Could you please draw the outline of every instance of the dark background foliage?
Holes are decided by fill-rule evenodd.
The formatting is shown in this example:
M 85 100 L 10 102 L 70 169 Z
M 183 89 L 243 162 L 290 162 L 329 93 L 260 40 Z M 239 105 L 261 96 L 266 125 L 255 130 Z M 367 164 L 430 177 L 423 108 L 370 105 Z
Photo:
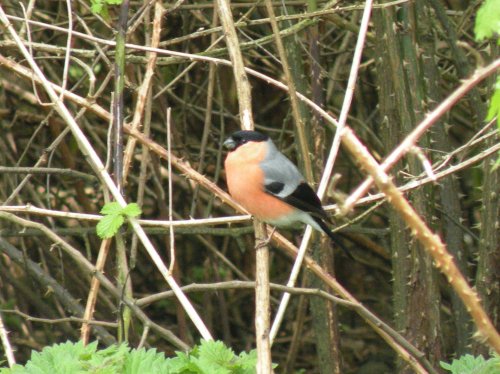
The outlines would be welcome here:
M 382 160 L 426 115 L 478 67 L 497 57 L 497 47 L 487 42 L 477 43 L 473 36 L 474 16 L 480 3 L 475 1 L 381 2 L 374 8 L 348 123 L 378 160 Z M 353 259 L 327 243 L 322 249 L 335 256 L 320 261 L 333 272 L 343 287 L 425 353 L 436 369 L 439 361 L 468 352 L 488 352 L 472 338 L 474 328 L 461 302 L 389 205 L 378 200 L 359 205 L 349 217 L 336 218 L 337 225 L 348 223 L 342 231 L 343 244 Z M 487 80 L 463 97 L 419 142 L 419 152 L 411 152 L 390 172 L 399 186 L 423 180 L 422 154 L 439 171 L 466 162 L 477 154 L 485 156 L 435 183 L 418 184 L 406 194 L 422 216 L 447 244 L 470 283 L 476 286 L 490 317 L 498 328 L 499 172 L 490 170 L 496 154 L 486 157 L 488 150 L 499 142 L 493 125 L 484 122 L 493 79 Z M 106 194 L 70 134 L 52 146 L 66 125 L 47 103 L 49 101 L 39 85 L 35 91 L 31 81 L 0 61 L 0 166 L 72 169 L 85 174 L 31 173 L 13 169 L 0 172 L 0 201 L 7 206 L 27 204 L 66 212 L 98 213 Z M 238 103 L 232 71 L 229 67 L 159 54 L 145 107 L 141 131 L 166 148 L 166 108 L 172 108 L 172 153 L 225 189 L 221 140 L 239 127 Z M 318 305 L 318 298 L 294 295 L 271 353 L 280 371 L 383 373 L 409 370 L 394 352 L 356 313 L 344 307 Z M 275 14 L 301 17 L 284 17 L 279 24 L 298 91 L 313 99 L 336 117 L 340 113 L 364 4 L 342 0 L 335 11 L 310 14 L 315 3 L 318 10 L 332 10 L 332 5 L 320 0 L 275 2 Z M 84 271 L 41 231 L 0 216 L 0 307 L 49 320 L 79 314 L 89 293 L 90 273 Z M 255 279 L 252 223 L 175 229 L 176 277 L 181 285 Z M 280 149 L 301 166 L 305 157 L 313 160 L 315 181 L 320 179 L 326 153 L 335 133 L 306 107 L 301 108 L 312 151 L 310 156 L 299 154 L 288 94 L 261 79 L 251 78 L 256 129 L 270 134 Z M 179 2 L 162 17 L 160 48 L 229 59 L 211 1 Z M 238 351 L 254 348 L 254 293 L 252 289 L 205 290 L 188 294 L 214 336 Z M 19 19 L 10 20 L 25 40 L 30 36 L 35 59 L 49 80 L 61 86 L 69 16 L 65 2 L 37 1 L 28 18 L 42 23 L 30 24 L 29 31 Z M 111 112 L 114 47 L 73 34 L 67 89 Z M 283 82 L 283 68 L 279 61 L 263 1 L 233 3 L 233 19 L 245 21 L 237 26 L 246 66 Z M 145 147 L 137 146 L 124 189 L 128 201 L 138 201 L 143 211 L 141 218 L 166 219 L 168 212 L 166 161 Z M 29 352 L 55 342 L 79 339 L 79 323 L 48 324 L 9 312 L 2 314 L 19 362 L 29 358 Z M 173 210 L 175 219 L 233 216 L 236 212 L 173 166 Z M 101 241 L 94 233 L 95 222 L 15 212 L 24 219 L 39 222 L 65 239 L 95 264 Z M 114 41 L 119 7 L 108 6 L 108 15 L 96 16 L 86 1 L 71 1 L 73 30 L 87 35 Z M 150 319 L 171 330 L 187 344 L 197 343 L 199 335 L 173 297 L 160 300 L 142 308 Z M 129 274 L 135 299 L 167 290 L 167 285 L 127 230 L 124 235 L 129 256 L 139 247 L 135 265 Z M 149 54 L 127 47 L 124 97 L 125 121 L 129 123 L 137 109 L 138 90 L 143 81 Z M 342 149 L 334 170 L 340 177 L 329 189 L 324 203 L 340 203 L 366 176 Z M 130 2 L 127 42 L 138 45 L 149 45 L 154 14 L 152 3 Z M 109 122 L 89 109 L 80 114 L 77 121 L 102 159 L 107 159 Z M 98 296 L 95 319 L 115 322 L 123 309 L 118 299 L 103 289 Z M 272 250 L 270 270 L 272 283 L 286 284 L 292 261 L 279 250 Z M 27 66 L 5 29 L 0 29 L 0 56 Z M 151 229 L 149 236 L 167 262 L 169 255 L 168 229 Z M 145 342 L 170 354 L 175 348 L 152 329 Z M 138 345 L 145 325 L 135 318 L 130 330 L 130 344 Z M 2 1 L 3 10 L 10 16 L 24 17 L 19 2 Z M 114 281 L 119 267 L 112 248 L 104 273 Z M 94 336 L 110 343 L 117 328 L 103 327 Z M 307 270 L 300 279 L 301 286 L 321 286 Z M 54 291 L 47 279 L 52 278 L 66 290 L 64 296 Z M 75 116 L 83 107 L 67 98 L 66 105 Z M 301 231 L 283 231 L 293 241 L 298 243 Z M 32 266 L 39 266 L 45 277 L 34 277 Z M 282 293 L 274 292 L 273 312 Z

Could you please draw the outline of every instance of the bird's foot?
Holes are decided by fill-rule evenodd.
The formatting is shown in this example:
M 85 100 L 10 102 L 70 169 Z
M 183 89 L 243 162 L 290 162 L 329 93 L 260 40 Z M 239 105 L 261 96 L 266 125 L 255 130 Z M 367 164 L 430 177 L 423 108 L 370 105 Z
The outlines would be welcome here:
M 273 227 L 272 231 L 271 229 L 271 232 L 267 238 L 263 239 L 258 239 L 255 248 L 257 250 L 267 246 L 270 242 L 275 231 L 276 231 L 276 227 Z

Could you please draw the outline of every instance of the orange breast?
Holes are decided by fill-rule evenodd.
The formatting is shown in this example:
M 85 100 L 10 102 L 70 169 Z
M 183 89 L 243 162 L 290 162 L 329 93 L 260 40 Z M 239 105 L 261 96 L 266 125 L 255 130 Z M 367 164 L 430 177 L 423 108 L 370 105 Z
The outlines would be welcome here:
M 276 219 L 292 212 L 294 208 L 269 194 L 264 191 L 264 175 L 259 163 L 265 158 L 265 143 L 249 143 L 241 146 L 233 152 L 229 153 L 225 161 L 225 166 L 228 188 L 231 196 L 257 218 L 264 221 Z

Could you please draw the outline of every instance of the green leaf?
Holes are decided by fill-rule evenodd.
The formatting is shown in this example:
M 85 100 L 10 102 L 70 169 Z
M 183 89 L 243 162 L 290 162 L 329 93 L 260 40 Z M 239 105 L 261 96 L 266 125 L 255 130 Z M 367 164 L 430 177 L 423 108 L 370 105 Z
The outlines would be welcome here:
M 111 214 L 103 217 L 99 222 L 96 227 L 97 234 L 101 239 L 105 239 L 113 237 L 124 223 L 124 219 L 123 215 L 119 214 Z
M 99 0 L 91 0 L 91 9 L 93 13 L 99 14 L 103 11 L 104 3 L 103 1 Z
M 500 0 L 485 0 L 478 11 L 476 16 L 475 29 L 476 40 L 480 41 L 487 38 L 491 38 L 496 35 L 497 38 L 500 33 Z
M 498 78 L 495 86 L 495 90 L 491 98 L 488 112 L 486 120 L 488 121 L 492 120 L 495 116 L 499 116 L 500 114 L 500 78 Z M 497 118 L 497 124 L 499 127 L 499 131 L 500 129 L 500 119 Z
M 41 352 L 33 352 L 30 360 L 26 363 L 24 373 L 35 374 L 81 373 L 83 373 L 83 367 L 79 359 L 80 356 L 91 355 L 95 353 L 97 348 L 97 343 L 90 344 L 84 347 L 82 342 L 75 343 L 71 342 L 65 342 L 67 343 L 58 344 L 44 348 Z
M 132 203 L 128 204 L 125 208 L 122 208 L 119 203 L 115 202 L 110 202 L 112 203 L 105 204 L 101 211 L 104 216 L 101 219 L 97 225 L 96 230 L 99 237 L 103 239 L 110 238 L 114 236 L 122 225 L 124 223 L 125 217 L 135 217 L 141 214 L 141 210 L 136 203 Z
M 219 363 L 221 365 L 225 365 L 231 362 L 235 357 L 234 352 L 221 341 L 208 341 L 202 340 L 199 349 L 199 357 L 215 362 Z
M 238 363 L 239 361 L 239 370 L 236 372 L 239 374 L 251 374 L 255 373 L 255 369 L 257 364 L 257 354 L 256 350 L 253 350 L 249 352 L 250 353 L 244 352 L 240 353 Z M 274 368 L 277 365 L 273 365 Z
M 194 347 L 189 353 L 177 352 L 175 358 L 165 358 L 163 353 L 159 353 L 154 349 L 130 349 L 126 344 L 114 345 L 104 349 L 97 350 L 97 341 L 84 347 L 81 342 L 76 343 L 68 342 L 47 347 L 40 352 L 33 352 L 31 358 L 25 366 L 15 365 L 11 368 L 0 368 L 0 374 L 84 374 L 88 373 L 101 374 L 113 374 L 117 373 L 128 374 L 153 374 L 157 373 L 170 374 L 254 374 L 257 359 L 255 350 L 236 356 L 232 350 L 219 341 L 202 341 L 200 345 Z
M 115 214 L 121 214 L 123 210 L 123 209 L 118 202 L 112 202 L 104 205 L 100 212 L 100 213 L 104 215 Z
M 231 374 L 236 358 L 234 353 L 231 349 L 224 345 L 224 343 L 219 341 L 207 341 L 203 340 L 198 348 L 197 357 L 192 357 L 192 362 L 195 363 L 200 373 L 212 374 Z
M 498 356 L 493 357 L 487 360 L 481 355 L 475 357 L 469 354 L 467 354 L 462 356 L 458 359 L 454 359 L 451 364 L 440 362 L 441 367 L 455 374 L 496 374 L 500 372 L 500 357 Z
M 171 360 L 165 359 L 164 354 L 156 351 L 156 349 L 147 349 L 142 348 L 138 350 L 136 349 L 131 350 L 126 359 L 123 371 L 120 373 L 127 374 L 158 373 L 173 373 L 171 366 Z
M 122 209 L 122 213 L 127 216 L 130 217 L 134 217 L 139 216 L 142 212 L 140 208 L 137 203 L 129 203 L 126 207 Z
M 91 0 L 91 9 L 93 13 L 99 14 L 106 17 L 108 16 L 107 5 L 119 5 L 124 1 L 122 0 Z

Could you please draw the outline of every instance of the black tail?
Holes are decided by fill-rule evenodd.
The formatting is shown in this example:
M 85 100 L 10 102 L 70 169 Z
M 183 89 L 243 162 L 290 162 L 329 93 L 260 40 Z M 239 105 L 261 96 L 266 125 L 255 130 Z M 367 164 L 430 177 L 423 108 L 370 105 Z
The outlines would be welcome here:
M 340 238 L 340 235 L 338 234 L 333 233 L 327 224 L 321 219 L 317 217 L 313 217 L 314 221 L 318 224 L 324 233 L 330 238 L 332 242 L 342 249 L 347 256 L 354 260 L 356 260 L 355 259 L 348 249 L 345 246 Z

